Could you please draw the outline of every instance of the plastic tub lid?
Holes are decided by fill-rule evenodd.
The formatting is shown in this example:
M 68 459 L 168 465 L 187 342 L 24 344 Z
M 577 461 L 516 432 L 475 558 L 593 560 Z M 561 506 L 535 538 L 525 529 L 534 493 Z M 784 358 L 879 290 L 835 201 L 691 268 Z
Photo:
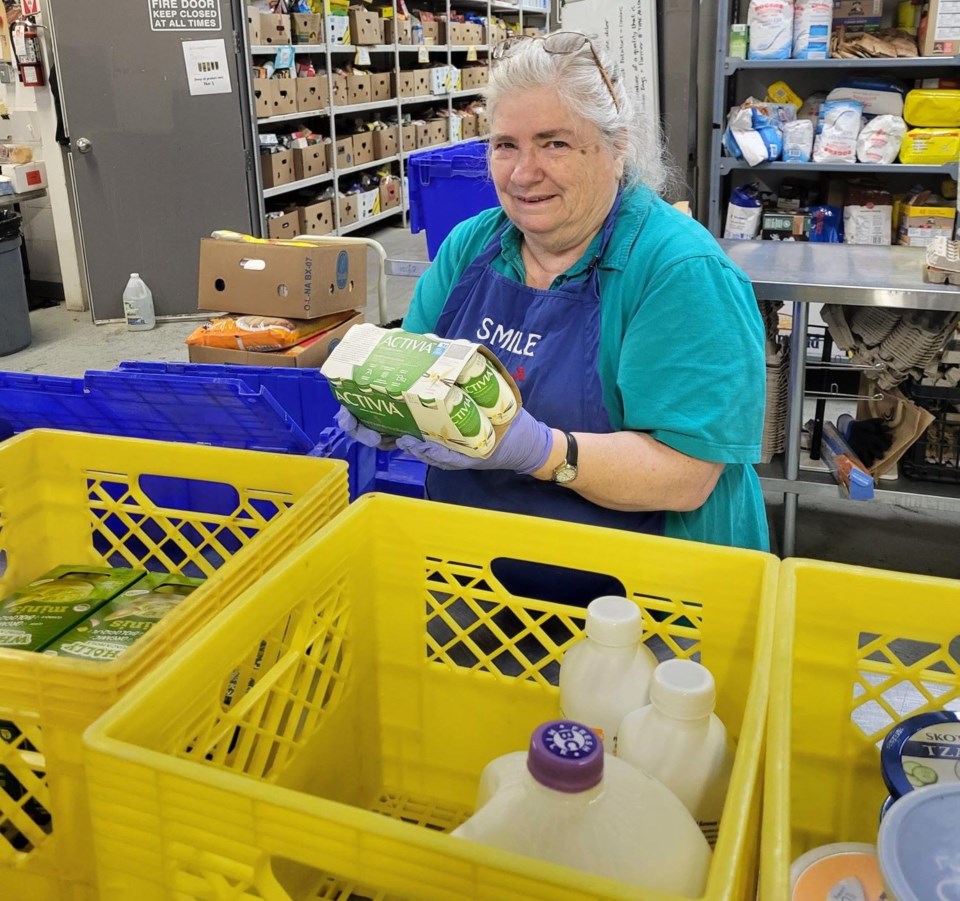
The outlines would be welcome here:
M 952 711 L 940 711 L 919 714 L 902 721 L 887 734 L 881 749 L 881 766 L 884 781 L 893 798 L 901 798 L 916 789 L 928 785 L 960 782 L 960 714 Z
M 890 901 L 960 901 L 960 786 L 960 782 L 916 789 L 893 805 L 882 821 L 878 841 L 878 852 L 882 874 Z
M 834 843 L 815 848 L 802 855 L 791 865 L 791 901 L 830 901 L 850 898 L 871 901 L 881 898 L 883 887 L 875 847 L 869 844 L 857 843 Z

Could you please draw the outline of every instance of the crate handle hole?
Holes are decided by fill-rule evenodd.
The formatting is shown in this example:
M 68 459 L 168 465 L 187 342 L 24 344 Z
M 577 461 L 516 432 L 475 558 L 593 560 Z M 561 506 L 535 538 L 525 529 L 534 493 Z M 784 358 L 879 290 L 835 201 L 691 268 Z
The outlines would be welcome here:
M 196 479 L 185 479 L 159 475 L 141 475 L 139 479 L 139 486 L 144 495 L 155 505 L 161 508 L 224 516 L 229 516 L 235 513 L 240 505 L 240 495 L 235 487 L 227 483 Z
M 7 559 L 7 553 L 4 548 L 0 548 L 0 578 L 3 578 L 6 572 L 8 564 Z
M 559 603 L 584 608 L 595 598 L 605 595 L 628 596 L 625 587 L 619 579 L 607 574 L 551 564 L 545 564 L 507 557 L 498 557 L 491 562 L 491 570 L 494 576 L 510 594 L 535 600 Z

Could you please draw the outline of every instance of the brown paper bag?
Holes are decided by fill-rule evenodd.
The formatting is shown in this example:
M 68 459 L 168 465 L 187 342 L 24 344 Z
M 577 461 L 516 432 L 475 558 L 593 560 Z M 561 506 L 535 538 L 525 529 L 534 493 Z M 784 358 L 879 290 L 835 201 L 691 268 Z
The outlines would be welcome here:
M 884 390 L 882 400 L 861 399 L 858 403 L 857 420 L 881 418 L 886 420 L 893 430 L 893 442 L 888 452 L 868 470 L 876 480 L 890 470 L 910 447 L 920 438 L 934 419 L 933 415 L 904 396 L 899 389 Z M 874 394 L 880 392 L 876 385 L 864 375 L 861 378 L 861 394 Z

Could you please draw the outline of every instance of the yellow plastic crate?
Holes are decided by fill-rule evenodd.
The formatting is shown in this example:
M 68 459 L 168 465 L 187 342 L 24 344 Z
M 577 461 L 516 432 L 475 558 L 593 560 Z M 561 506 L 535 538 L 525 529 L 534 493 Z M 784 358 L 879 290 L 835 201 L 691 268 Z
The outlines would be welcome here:
M 96 897 L 93 846 L 82 761 L 81 736 L 85 728 L 199 627 L 348 504 L 346 464 L 337 461 L 37 429 L 0 444 L 0 597 L 62 563 L 128 566 L 207 577 L 207 581 L 125 654 L 110 664 L 71 660 L 12 650 L 0 650 L 0 720 L 12 722 L 22 735 L 0 743 L 0 762 L 26 790 L 0 791 L 0 898 L 11 901 L 81 901 Z M 53 816 L 49 835 L 28 813 L 37 801 Z
M 648 615 L 649 641 L 665 655 L 698 656 L 716 675 L 719 714 L 740 743 L 706 897 L 726 901 L 754 897 L 759 848 L 759 788 L 778 560 L 768 555 L 381 495 L 362 498 L 270 573 L 86 732 L 87 764 L 102 899 L 345 899 L 350 897 L 488 901 L 631 899 L 667 901 L 667 897 L 445 836 L 471 812 L 481 770 L 492 757 L 526 747 L 534 726 L 558 714 L 557 676 L 563 652 L 582 633 L 583 609 L 509 595 L 495 577 L 492 562 L 505 556 L 616 576 Z
M 895 724 L 916 713 L 939 708 L 960 698 L 960 660 L 956 644 L 960 623 L 960 582 L 804 560 L 786 560 L 781 567 L 765 774 L 761 880 L 761 901 L 787 901 L 790 895 L 789 870 L 791 862 L 810 848 L 837 841 L 876 843 L 881 806 L 887 795 L 881 774 L 878 744 Z

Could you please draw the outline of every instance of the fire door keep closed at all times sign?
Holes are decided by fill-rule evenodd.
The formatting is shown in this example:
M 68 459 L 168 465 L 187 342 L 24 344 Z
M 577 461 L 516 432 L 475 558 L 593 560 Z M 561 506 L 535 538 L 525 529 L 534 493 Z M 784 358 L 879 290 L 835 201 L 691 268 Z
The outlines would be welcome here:
M 148 0 L 152 31 L 184 31 L 188 30 L 207 31 L 221 31 L 220 0 Z

